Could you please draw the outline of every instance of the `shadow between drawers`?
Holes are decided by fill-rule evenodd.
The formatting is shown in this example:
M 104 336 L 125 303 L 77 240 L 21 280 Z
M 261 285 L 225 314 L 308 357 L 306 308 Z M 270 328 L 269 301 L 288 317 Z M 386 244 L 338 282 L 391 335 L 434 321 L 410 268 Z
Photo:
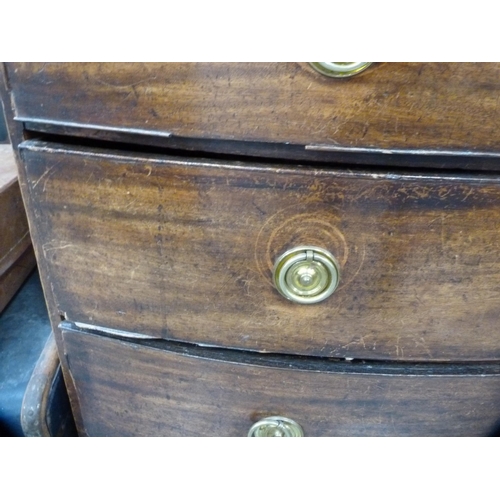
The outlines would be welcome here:
M 432 362 L 406 362 L 387 360 L 374 360 L 333 358 L 310 356 L 252 352 L 243 350 L 198 345 L 189 343 L 159 339 L 139 339 L 131 337 L 124 331 L 122 336 L 118 330 L 111 333 L 97 329 L 92 330 L 79 327 L 72 322 L 64 321 L 59 324 L 59 328 L 64 331 L 85 335 L 112 339 L 125 343 L 173 353 L 193 358 L 204 358 L 228 363 L 307 371 L 336 373 L 396 376 L 476 376 L 483 377 L 500 375 L 500 362 L 474 362 L 454 363 Z
M 342 148 L 334 145 L 268 143 L 247 141 L 223 140 L 142 134 L 121 130 L 102 130 L 78 127 L 77 124 L 64 124 L 26 121 L 22 122 L 28 138 L 80 147 L 110 148 L 137 153 L 152 153 L 182 157 L 224 160 L 254 161 L 263 161 L 269 164 L 276 163 L 281 164 L 285 162 L 290 165 L 302 165 L 304 161 L 317 168 L 334 165 L 373 169 L 401 169 L 410 173 L 424 169 L 447 172 L 460 171 L 496 172 L 500 171 L 500 153 L 492 151 L 448 151 L 417 149 L 400 150 L 346 147 Z

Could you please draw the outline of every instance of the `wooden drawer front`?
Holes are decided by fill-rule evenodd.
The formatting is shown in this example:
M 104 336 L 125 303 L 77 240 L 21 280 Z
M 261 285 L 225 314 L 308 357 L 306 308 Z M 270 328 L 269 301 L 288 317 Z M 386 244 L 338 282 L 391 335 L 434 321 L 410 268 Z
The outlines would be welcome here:
M 44 288 L 53 292 L 60 314 L 70 321 L 172 339 L 253 350 L 368 359 L 461 360 L 499 359 L 500 352 L 499 314 L 500 294 L 500 183 L 499 178 L 373 175 L 342 171 L 232 164 L 76 150 L 44 143 L 27 142 L 20 148 L 26 164 L 29 190 L 36 208 L 30 215 L 42 239 L 37 242 L 39 255 L 45 259 L 50 282 Z M 279 254 L 298 245 L 312 245 L 332 251 L 340 263 L 342 276 L 338 290 L 324 302 L 311 305 L 297 305 L 281 297 L 272 284 L 272 265 Z
M 125 436 L 132 435 L 155 436 L 245 436 L 252 425 L 262 418 L 275 415 L 291 418 L 301 425 L 306 436 L 470 436 L 491 434 L 500 418 L 500 376 L 410 376 L 347 374 L 316 370 L 313 363 L 309 370 L 279 368 L 238 362 L 238 357 L 224 361 L 182 354 L 86 334 L 64 331 L 63 337 L 64 348 L 73 379 L 76 383 L 79 405 L 85 433 L 92 436 Z
M 306 63 L 179 63 L 157 64 L 7 63 L 6 80 L 12 91 L 16 116 L 19 120 L 106 130 L 128 130 L 139 134 L 293 144 L 315 147 L 325 145 L 341 149 L 350 147 L 419 150 L 499 152 L 498 124 L 500 119 L 497 97 L 500 92 L 500 63 L 389 63 L 372 65 L 367 71 L 351 79 L 343 80 L 328 78 L 316 72 Z

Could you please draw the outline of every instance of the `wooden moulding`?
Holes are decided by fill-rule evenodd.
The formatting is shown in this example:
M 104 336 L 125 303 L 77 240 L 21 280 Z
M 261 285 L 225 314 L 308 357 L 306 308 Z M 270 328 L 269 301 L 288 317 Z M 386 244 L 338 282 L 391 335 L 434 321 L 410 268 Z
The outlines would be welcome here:
M 17 178 L 17 170 L 11 145 L 0 145 L 0 312 L 2 311 L 27 277 L 34 268 L 36 264 L 30 237 L 28 223 Z
M 34 202 L 30 220 L 37 229 L 38 253 L 45 262 L 54 317 L 127 336 L 146 336 L 248 350 L 345 358 L 420 361 L 479 361 L 500 359 L 500 333 L 498 329 L 500 294 L 500 177 L 492 175 L 400 174 L 201 160 L 193 160 L 92 149 L 30 141 L 20 145 L 27 176 L 27 194 Z M 283 252 L 298 245 L 311 245 L 331 250 L 341 265 L 341 282 L 334 295 L 322 303 L 305 306 L 291 303 L 279 295 L 272 283 L 273 261 Z
M 168 346 L 155 344 L 143 345 L 65 329 L 63 335 L 66 359 L 78 389 L 78 402 L 84 423 L 80 433 L 91 436 L 245 436 L 252 425 L 262 418 L 277 415 L 293 419 L 301 425 L 306 436 L 484 436 L 493 434 L 500 418 L 500 376 L 498 372 L 478 371 L 475 375 L 462 373 L 412 373 L 410 369 L 399 373 L 370 373 L 371 366 L 360 367 L 358 373 L 339 373 L 329 363 L 316 359 L 308 363 L 295 361 L 289 366 L 276 367 L 262 355 L 255 355 L 261 360 L 258 364 L 246 358 L 244 353 L 223 353 L 220 359 L 210 358 L 210 349 L 171 351 Z

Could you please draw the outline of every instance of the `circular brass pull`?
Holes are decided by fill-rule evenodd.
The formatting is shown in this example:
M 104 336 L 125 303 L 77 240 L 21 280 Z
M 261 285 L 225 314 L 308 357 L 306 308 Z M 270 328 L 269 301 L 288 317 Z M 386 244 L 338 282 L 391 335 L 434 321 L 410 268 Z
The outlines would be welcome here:
M 296 303 L 309 304 L 320 302 L 330 296 L 337 288 L 340 277 L 339 265 L 334 256 L 329 252 L 321 248 L 310 246 L 302 246 L 291 249 L 284 253 L 277 259 L 274 269 L 274 282 L 277 289 L 284 297 Z
M 303 431 L 300 425 L 293 420 L 285 417 L 277 416 L 272 416 L 263 419 L 255 423 L 249 430 L 248 437 L 303 437 L 304 435 Z
M 310 62 L 309 64 L 318 72 L 326 76 L 337 78 L 344 78 L 356 75 L 368 68 L 373 63 L 369 62 Z

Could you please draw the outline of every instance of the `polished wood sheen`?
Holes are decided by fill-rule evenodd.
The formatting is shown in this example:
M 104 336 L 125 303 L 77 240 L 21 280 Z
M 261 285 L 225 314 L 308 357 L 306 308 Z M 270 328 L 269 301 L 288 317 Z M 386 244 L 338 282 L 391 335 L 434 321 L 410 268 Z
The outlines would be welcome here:
M 7 63 L 5 80 L 12 93 L 12 102 L 16 119 L 27 122 L 85 128 L 91 136 L 93 130 L 112 131 L 127 130 L 136 134 L 169 137 L 216 139 L 295 145 L 326 151 L 365 148 L 378 150 L 447 152 L 465 154 L 500 154 L 499 124 L 500 63 L 378 63 L 352 79 L 332 79 L 317 73 L 306 63 L 148 63 L 140 64 L 118 63 Z
M 306 436 L 479 436 L 492 434 L 500 418 L 500 375 L 454 375 L 396 376 L 388 374 L 338 373 L 314 369 L 289 369 L 266 366 L 265 356 L 260 364 L 238 363 L 237 358 L 226 361 L 176 353 L 163 349 L 67 331 L 63 335 L 66 359 L 78 391 L 78 405 L 85 423 L 82 434 L 93 436 L 245 436 L 256 421 L 268 416 L 279 415 L 291 418 L 301 425 Z
M 316 73 L 307 63 L 40 63 L 4 63 L 0 72 L 0 92 L 19 169 L 19 178 L 55 338 L 77 426 L 81 435 L 244 436 L 259 419 L 277 414 L 298 421 L 307 436 L 486 436 L 500 433 L 500 334 L 498 328 L 500 296 L 500 208 L 499 63 L 377 63 L 353 79 L 335 80 Z M 272 286 L 272 267 L 279 254 L 300 245 L 319 246 L 333 253 L 340 263 L 341 283 L 332 297 L 319 304 L 304 306 L 286 301 Z
M 252 350 L 334 357 L 439 361 L 500 359 L 498 308 L 500 301 L 500 177 L 483 175 L 401 175 L 333 169 L 298 168 L 234 162 L 200 161 L 81 148 L 30 141 L 21 146 L 30 198 L 35 201 L 31 219 L 39 231 L 38 252 L 47 266 L 48 278 L 59 316 L 70 321 L 155 337 Z M 342 276 L 338 290 L 326 301 L 313 305 L 297 305 L 282 298 L 272 285 L 272 264 L 282 252 L 299 245 L 314 245 L 331 251 L 340 263 Z

